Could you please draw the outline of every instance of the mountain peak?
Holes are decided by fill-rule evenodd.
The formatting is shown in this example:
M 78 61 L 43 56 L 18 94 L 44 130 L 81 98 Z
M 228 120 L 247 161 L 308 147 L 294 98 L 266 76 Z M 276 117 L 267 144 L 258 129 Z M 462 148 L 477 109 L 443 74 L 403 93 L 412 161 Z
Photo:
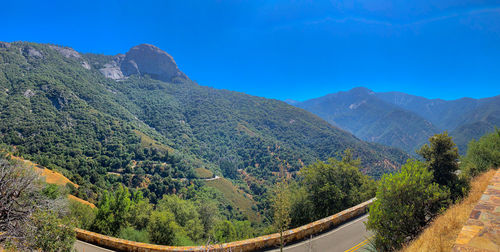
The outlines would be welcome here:
M 120 68 L 124 75 L 128 76 L 136 74 L 140 75 L 148 74 L 151 78 L 169 82 L 176 77 L 187 79 L 186 75 L 180 71 L 176 63 L 171 55 L 157 47 L 150 44 L 141 44 L 131 48 L 126 54 L 125 57 L 121 63 Z
M 370 95 L 375 94 L 373 91 L 365 87 L 355 87 L 348 91 L 349 93 L 362 94 L 366 94 Z

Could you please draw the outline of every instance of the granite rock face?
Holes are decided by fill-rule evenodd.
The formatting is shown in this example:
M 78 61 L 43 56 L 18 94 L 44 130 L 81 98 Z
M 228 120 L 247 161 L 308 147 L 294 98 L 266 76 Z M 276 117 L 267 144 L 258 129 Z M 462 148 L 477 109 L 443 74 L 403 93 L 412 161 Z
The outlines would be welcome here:
M 87 61 L 83 60 L 82 56 L 76 51 L 73 49 L 68 47 L 64 47 L 52 45 L 50 45 L 48 46 L 62 55 L 67 58 L 72 58 L 76 59 L 80 61 L 82 67 L 88 70 L 92 69 L 91 68 Z
M 125 55 L 121 54 L 117 54 L 119 55 L 114 56 L 111 62 L 106 63 L 103 68 L 99 69 L 100 72 L 107 78 L 109 78 L 115 80 L 120 80 L 125 78 L 125 77 L 122 72 L 120 67 L 122 62 L 125 57 Z
M 78 52 L 71 48 L 67 47 L 63 47 L 51 45 L 49 45 L 49 47 L 58 52 L 67 58 L 75 58 L 80 59 L 81 57 L 81 56 Z
M 187 79 L 186 75 L 180 71 L 172 56 L 155 46 L 147 44 L 141 44 L 132 48 L 126 53 L 125 57 L 121 63 L 120 68 L 124 76 L 137 75 L 148 75 L 152 78 L 168 82 L 177 77 Z

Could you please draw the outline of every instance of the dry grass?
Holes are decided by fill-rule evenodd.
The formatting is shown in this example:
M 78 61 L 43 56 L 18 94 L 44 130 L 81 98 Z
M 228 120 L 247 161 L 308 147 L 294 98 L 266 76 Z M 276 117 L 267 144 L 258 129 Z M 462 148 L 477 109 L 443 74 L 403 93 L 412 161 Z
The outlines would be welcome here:
M 461 202 L 452 206 L 441 215 L 436 218 L 423 232 L 419 237 L 400 251 L 408 252 L 419 251 L 430 251 L 434 252 L 443 251 L 451 251 L 453 245 L 464 224 L 467 221 L 472 210 L 480 199 L 491 179 L 495 174 L 496 170 L 490 170 L 473 179 L 471 183 L 471 190 L 468 196 Z
M 71 181 L 62 174 L 58 172 L 50 170 L 32 162 L 28 160 L 19 157 L 13 156 L 11 156 L 11 160 L 12 159 L 23 162 L 27 165 L 33 167 L 38 172 L 39 172 L 41 177 L 44 177 L 45 181 L 46 182 L 50 184 L 54 184 L 63 186 L 69 183 L 78 188 L 79 186 Z
M 73 200 L 86 205 L 90 206 L 92 208 L 96 208 L 96 206 L 92 203 L 77 197 L 73 195 L 70 195 L 69 193 L 68 198 L 69 200 Z

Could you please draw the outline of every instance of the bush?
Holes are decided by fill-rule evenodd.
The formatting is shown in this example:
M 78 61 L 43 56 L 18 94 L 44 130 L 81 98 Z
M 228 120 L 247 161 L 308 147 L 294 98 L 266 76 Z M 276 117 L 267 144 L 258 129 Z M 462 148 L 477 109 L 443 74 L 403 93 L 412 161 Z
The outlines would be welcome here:
M 175 222 L 175 218 L 173 213 L 166 211 L 153 211 L 151 215 L 147 229 L 151 242 L 162 245 L 174 245 L 176 242 L 176 233 L 181 231 L 183 229 Z
M 34 231 L 29 239 L 30 247 L 43 251 L 71 251 L 75 240 L 75 233 L 72 220 L 66 217 L 62 218 L 57 213 L 49 211 L 42 211 L 35 213 L 32 217 L 32 223 L 34 227 Z
M 77 220 L 77 225 L 79 228 L 86 229 L 90 229 L 90 228 L 93 223 L 96 216 L 97 210 L 89 206 L 76 201 L 69 201 L 69 206 L 70 214 L 73 218 Z
M 388 175 L 384 175 L 380 182 L 376 195 L 377 199 L 370 208 L 367 226 L 368 229 L 374 231 L 375 235 L 373 243 L 378 251 L 393 251 L 399 249 L 402 244 L 412 239 L 418 235 L 424 226 L 433 219 L 446 204 L 449 196 L 449 191 L 441 189 L 438 184 L 433 182 L 433 176 L 424 163 L 417 161 L 409 160 L 402 168 L 400 173 Z
M 314 207 L 313 215 L 316 220 L 331 215 L 367 200 L 373 197 L 375 192 L 375 182 L 365 175 L 360 172 L 360 160 L 354 160 L 350 151 L 348 149 L 341 160 L 331 158 L 326 162 L 319 161 L 301 169 L 301 176 L 303 176 L 303 183 L 309 195 L 310 200 Z
M 138 230 L 132 227 L 126 227 L 121 230 L 119 236 L 120 238 L 133 241 L 140 242 L 149 243 L 149 235 L 147 231 L 148 230 Z
M 495 132 L 482 136 L 478 141 L 472 140 L 468 145 L 466 156 L 462 159 L 461 168 L 465 175 L 470 177 L 474 177 L 487 170 L 491 168 L 500 166 L 500 129 L 495 129 Z
M 236 231 L 233 225 L 230 221 L 224 220 L 225 221 L 220 221 L 215 225 L 214 232 L 214 236 L 216 240 L 217 243 L 223 243 L 233 241 L 237 239 L 237 236 Z

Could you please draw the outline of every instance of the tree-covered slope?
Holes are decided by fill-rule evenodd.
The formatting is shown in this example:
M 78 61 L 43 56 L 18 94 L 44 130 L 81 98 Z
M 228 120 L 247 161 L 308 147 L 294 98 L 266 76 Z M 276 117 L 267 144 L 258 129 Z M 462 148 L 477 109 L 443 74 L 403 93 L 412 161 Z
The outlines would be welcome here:
M 108 187 L 117 181 L 133 188 L 142 188 L 146 196 L 155 201 L 164 194 L 181 190 L 189 180 L 181 178 L 195 178 L 194 168 L 206 168 L 220 174 L 237 180 L 240 169 L 256 178 L 271 182 L 280 162 L 286 161 L 291 172 L 318 159 L 324 160 L 330 157 L 338 157 L 347 147 L 363 161 L 364 172 L 376 176 L 396 168 L 409 156 L 399 150 L 381 145 L 363 142 L 351 134 L 332 126 L 315 115 L 280 101 L 256 97 L 240 93 L 201 86 L 188 79 L 177 67 L 169 55 L 150 45 L 144 45 L 146 59 L 161 61 L 159 65 L 152 64 L 139 54 L 110 56 L 79 53 L 69 48 L 33 43 L 0 43 L 0 143 L 16 146 L 16 154 L 63 173 L 80 185 L 84 199 L 95 197 L 95 192 Z M 123 63 L 127 61 L 127 71 L 122 71 Z
M 479 139 L 481 136 L 494 130 L 495 126 L 500 126 L 500 96 L 479 99 L 465 98 L 447 101 L 439 99 L 429 99 L 412 95 L 396 92 L 389 92 L 385 93 L 377 93 L 376 96 L 386 101 L 402 108 L 413 112 L 425 118 L 434 124 L 441 130 L 448 130 L 459 148 L 461 153 L 465 153 L 468 142 L 473 139 Z
M 486 133 L 493 131 L 494 127 L 500 125 L 500 96 L 481 99 L 464 98 L 456 100 L 447 101 L 439 99 L 430 99 L 398 92 L 377 93 L 365 88 L 356 88 L 346 92 L 340 92 L 293 104 L 316 114 L 331 123 L 349 131 L 364 140 L 401 148 L 412 153 L 431 136 L 439 132 L 447 130 L 454 138 L 461 153 L 465 153 L 467 144 L 472 139 L 476 139 Z
M 420 116 L 414 113 L 379 99 L 373 91 L 365 88 L 356 88 L 346 92 L 340 92 L 309 100 L 294 105 L 314 113 L 331 123 L 349 131 L 364 140 L 397 147 L 412 153 L 421 145 L 426 142 L 429 136 L 438 132 L 437 128 L 431 123 Z

